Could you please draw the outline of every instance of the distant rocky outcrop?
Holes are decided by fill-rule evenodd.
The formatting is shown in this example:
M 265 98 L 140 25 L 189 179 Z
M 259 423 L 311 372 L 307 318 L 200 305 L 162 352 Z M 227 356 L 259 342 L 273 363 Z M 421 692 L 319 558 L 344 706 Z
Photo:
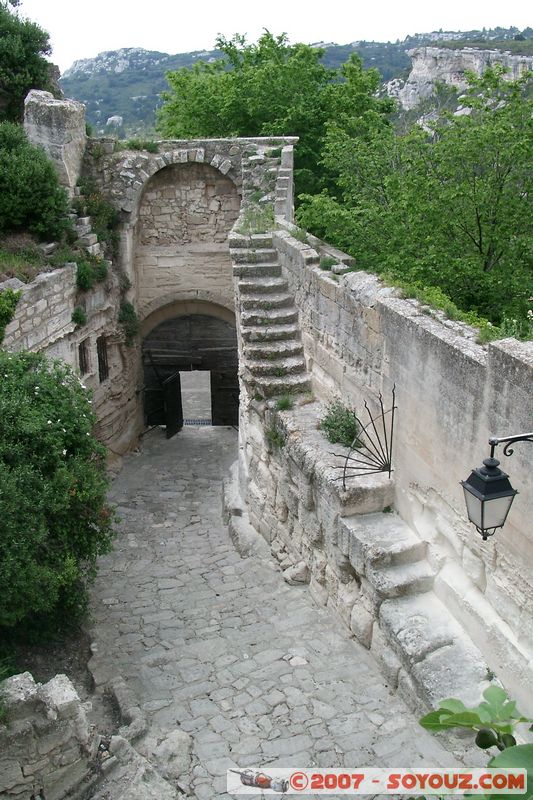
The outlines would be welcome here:
M 499 64 L 507 68 L 506 76 L 510 80 L 516 80 L 525 73 L 533 69 L 533 56 L 519 55 L 498 50 L 478 49 L 467 47 L 460 49 L 450 49 L 443 47 L 427 47 L 409 49 L 408 54 L 412 61 L 411 72 L 405 81 L 398 78 L 391 80 L 386 86 L 388 94 L 396 98 L 403 109 L 408 110 L 415 108 L 425 99 L 434 94 L 436 84 L 440 82 L 462 91 L 467 87 L 466 73 L 471 72 L 479 76 L 489 67 Z

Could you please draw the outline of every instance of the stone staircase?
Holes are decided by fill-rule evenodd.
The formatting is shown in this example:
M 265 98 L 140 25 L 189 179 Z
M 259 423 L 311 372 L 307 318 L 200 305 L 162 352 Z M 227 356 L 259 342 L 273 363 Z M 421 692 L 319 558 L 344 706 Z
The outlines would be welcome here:
M 444 696 L 456 696 L 468 703 L 477 703 L 487 683 L 486 666 L 480 652 L 446 607 L 435 595 L 433 588 L 436 571 L 427 559 L 427 543 L 419 539 L 399 516 L 387 512 L 345 517 L 341 519 L 337 545 L 359 576 L 364 576 L 368 582 L 365 593 L 370 594 L 379 626 L 379 632 L 374 628 L 370 648 L 393 683 L 397 682 L 399 673 L 403 673 L 402 692 L 414 703 L 422 701 L 420 708 L 435 707 Z
M 75 243 L 77 246 L 82 247 L 89 253 L 93 255 L 98 256 L 102 254 L 102 247 L 98 240 L 97 234 L 92 231 L 90 216 L 79 216 L 75 212 L 71 215 L 74 222 L 76 232 L 78 237 Z M 80 198 L 84 198 L 78 186 L 74 190 L 75 197 Z
M 265 397 L 269 397 L 306 392 L 310 391 L 310 381 L 306 368 L 298 325 L 298 312 L 279 263 L 277 252 L 272 243 L 272 236 L 268 234 L 244 235 L 232 234 L 230 238 L 230 249 L 236 286 L 240 327 L 243 343 L 242 376 L 251 391 Z

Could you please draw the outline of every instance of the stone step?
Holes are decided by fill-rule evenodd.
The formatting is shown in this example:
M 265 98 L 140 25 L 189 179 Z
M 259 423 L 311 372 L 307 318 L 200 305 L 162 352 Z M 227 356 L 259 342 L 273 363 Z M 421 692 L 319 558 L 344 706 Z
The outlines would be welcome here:
M 292 340 L 272 341 L 263 342 L 258 344 L 252 344 L 246 343 L 244 350 L 246 358 L 253 358 L 261 360 L 266 360 L 276 358 L 285 358 L 303 354 L 303 344 L 297 339 Z
M 77 217 L 77 223 L 76 227 L 82 226 L 86 226 L 91 224 L 91 218 L 90 216 L 86 216 L 84 217 Z
M 80 246 L 87 247 L 87 248 L 97 243 L 99 239 L 95 233 L 87 233 L 79 238 L 76 244 Z
M 263 376 L 263 377 L 249 375 L 248 379 L 245 373 L 244 377 L 244 381 L 248 380 L 253 383 L 255 390 L 265 397 L 276 397 L 280 395 L 301 392 L 309 392 L 311 389 L 311 384 L 309 376 L 305 373 L 293 374 L 282 377 Z
M 241 333 L 244 341 L 260 343 L 266 342 L 299 340 L 299 330 L 297 326 L 292 324 L 273 324 L 266 327 L 245 327 L 241 326 Z
M 260 263 L 272 263 L 276 261 L 278 257 L 277 251 L 272 248 L 259 248 L 257 247 L 252 249 L 248 248 L 240 248 L 232 249 L 231 252 L 232 259 L 236 263 L 255 264 Z
M 90 224 L 86 225 L 81 225 L 77 224 L 76 227 L 76 232 L 79 238 L 84 238 L 88 235 L 92 233 L 92 229 Z
M 262 309 L 243 311 L 241 314 L 241 327 L 256 328 L 256 326 L 262 326 L 266 329 L 273 329 L 273 326 L 280 325 L 289 325 L 298 321 L 298 313 L 294 306 L 285 308 L 273 309 Z
M 238 264 L 233 266 L 233 275 L 236 277 L 241 277 L 245 278 L 252 277 L 274 277 L 281 276 L 282 272 L 281 265 L 276 262 L 274 263 L 244 264 Z
M 377 513 L 344 517 L 341 522 L 338 544 L 343 554 L 347 556 L 356 571 L 364 573 L 368 564 L 376 568 L 417 562 L 425 558 L 427 547 L 396 513 Z
M 278 308 L 282 308 L 290 306 L 293 307 L 293 298 L 285 291 L 280 293 L 264 294 L 253 294 L 241 296 L 240 301 L 241 308 L 246 309 L 259 309 L 272 310 Z
M 379 610 L 379 625 L 385 639 L 413 680 L 418 700 L 422 699 L 430 708 L 434 708 L 443 697 L 455 696 L 459 698 L 468 705 L 475 705 L 481 700 L 481 691 L 486 685 L 486 671 L 485 660 L 463 629 L 444 604 L 437 599 L 433 592 L 426 592 L 417 596 L 402 597 L 383 601 Z
M 282 292 L 287 292 L 288 288 L 288 283 L 283 277 L 266 277 L 256 277 L 243 279 L 238 282 L 239 289 L 242 295 L 256 294 L 272 294 Z
M 252 249 L 257 247 L 263 249 L 273 247 L 272 235 L 267 233 L 263 234 L 254 234 L 250 235 L 231 233 L 229 237 L 229 246 L 231 249 L 238 248 Z
M 90 245 L 85 248 L 91 255 L 100 255 L 101 253 L 101 245 L 97 242 L 94 244 Z
M 280 358 L 276 360 L 263 360 L 257 361 L 247 360 L 246 366 L 253 375 L 264 376 L 284 377 L 304 372 L 305 370 L 305 363 L 302 356 Z
M 428 591 L 432 588 L 436 573 L 427 561 L 423 560 L 415 563 L 400 564 L 386 567 L 375 567 L 368 564 L 365 575 L 379 596 L 385 598 L 393 598 L 408 595 L 412 595 Z

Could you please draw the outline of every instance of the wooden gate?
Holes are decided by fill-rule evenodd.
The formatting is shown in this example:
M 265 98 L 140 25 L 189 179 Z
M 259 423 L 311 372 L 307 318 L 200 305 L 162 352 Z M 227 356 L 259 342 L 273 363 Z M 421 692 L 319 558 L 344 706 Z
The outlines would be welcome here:
M 238 427 L 239 409 L 239 392 L 238 373 L 236 369 L 230 369 L 228 370 L 211 370 L 211 413 L 213 426 L 221 425 Z

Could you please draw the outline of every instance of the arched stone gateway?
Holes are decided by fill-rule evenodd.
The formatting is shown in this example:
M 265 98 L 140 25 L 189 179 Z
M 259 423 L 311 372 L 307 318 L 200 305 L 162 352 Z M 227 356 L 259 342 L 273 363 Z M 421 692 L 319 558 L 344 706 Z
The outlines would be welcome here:
M 165 425 L 167 429 L 167 436 L 171 436 L 181 428 L 183 421 L 182 393 L 180 375 L 190 371 L 208 371 L 210 379 L 210 401 L 209 418 L 213 425 L 237 425 L 239 396 L 237 338 L 234 317 L 226 310 L 207 303 L 184 303 L 174 305 L 154 313 L 145 324 L 146 333 L 143 337 L 142 350 L 144 385 L 144 416 L 146 426 Z
M 239 213 L 240 199 L 233 182 L 210 165 L 195 163 L 169 165 L 157 173 L 147 182 L 140 202 L 135 232 L 134 279 L 138 308 L 143 318 L 161 300 L 167 303 L 169 297 L 183 296 L 196 297 L 207 291 L 213 301 L 233 306 L 232 266 L 227 243 L 228 235 Z

